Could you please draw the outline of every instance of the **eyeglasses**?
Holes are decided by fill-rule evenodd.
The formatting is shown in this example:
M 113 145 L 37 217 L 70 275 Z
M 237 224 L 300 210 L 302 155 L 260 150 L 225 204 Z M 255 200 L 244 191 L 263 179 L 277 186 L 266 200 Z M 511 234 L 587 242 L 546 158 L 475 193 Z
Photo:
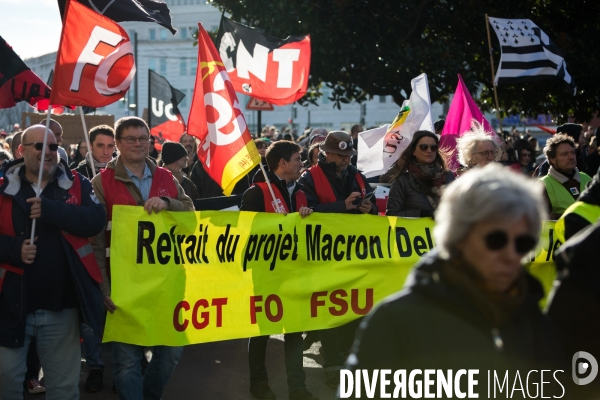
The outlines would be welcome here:
M 496 251 L 503 249 L 507 245 L 509 241 L 508 235 L 505 231 L 497 230 L 498 231 L 493 231 L 487 234 L 484 239 L 487 246 L 489 250 Z M 516 251 L 520 254 L 525 254 L 532 250 L 535 246 L 537 242 L 536 238 L 531 235 L 525 234 L 523 235 L 517 236 L 514 240 Z
M 43 142 L 31 142 L 33 143 L 22 144 L 22 146 L 32 146 L 38 151 L 42 151 L 43 149 Z M 58 148 L 58 144 L 56 143 L 48 143 L 47 145 L 51 152 L 56 152 Z
M 431 149 L 432 152 L 437 152 L 438 148 L 438 145 L 434 144 L 433 145 L 423 144 L 419 144 L 419 148 L 420 150 L 425 152 L 428 148 Z
M 130 137 L 121 138 L 121 140 L 124 140 L 127 144 L 132 145 L 136 143 L 138 141 L 143 145 L 148 144 L 150 140 L 148 136 L 137 137 L 129 136 Z
M 495 157 L 497 153 L 494 149 L 494 151 L 490 150 L 485 150 L 487 151 L 483 151 L 474 153 L 475 154 L 479 154 L 486 158 L 491 157 L 489 156 Z

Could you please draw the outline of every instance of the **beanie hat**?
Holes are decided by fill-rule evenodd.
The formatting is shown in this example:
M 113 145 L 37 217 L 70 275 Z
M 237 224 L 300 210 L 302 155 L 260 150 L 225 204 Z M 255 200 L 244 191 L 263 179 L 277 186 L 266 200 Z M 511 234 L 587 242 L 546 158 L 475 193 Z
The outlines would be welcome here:
M 162 152 L 161 154 L 162 160 L 165 165 L 170 164 L 177 161 L 183 157 L 187 157 L 187 152 L 184 146 L 177 142 L 165 142 L 162 146 Z
M 564 133 L 571 137 L 576 141 L 574 142 L 578 142 L 579 137 L 582 132 L 582 126 L 578 124 L 571 123 L 567 123 L 560 126 L 558 126 L 556 132 L 559 133 Z

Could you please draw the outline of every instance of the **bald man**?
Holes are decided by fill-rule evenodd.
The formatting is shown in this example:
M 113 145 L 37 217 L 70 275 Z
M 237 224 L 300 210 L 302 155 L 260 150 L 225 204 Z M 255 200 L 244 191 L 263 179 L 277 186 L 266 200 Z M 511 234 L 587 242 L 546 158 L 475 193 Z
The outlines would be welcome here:
M 45 131 L 45 126 L 35 125 L 24 130 L 18 151 L 24 156 L 9 163 L 4 170 L 5 174 L 0 180 L 0 283 L 0 400 L 22 399 L 23 384 L 26 368 L 26 356 L 30 341 L 35 337 L 40 360 L 43 365 L 48 398 L 72 400 L 80 398 L 78 390 L 80 363 L 79 321 L 80 313 L 88 324 L 99 333 L 103 322 L 103 299 L 98 285 L 101 280 L 101 274 L 87 238 L 96 235 L 103 229 L 106 217 L 94 194 L 91 182 L 79 174 L 73 175 L 64 161 L 60 160 L 57 154 L 58 145 L 54 134 Z M 34 218 L 36 223 L 34 244 L 29 240 Z M 38 174 L 41 168 L 42 177 L 38 195 Z M 44 136 L 48 142 L 44 148 Z
M 67 153 L 63 147 L 61 147 L 63 140 L 63 129 L 60 123 L 59 124 L 56 120 L 50 119 L 49 129 L 54 133 L 57 142 L 59 146 L 57 151 L 61 159 L 63 159 L 69 165 L 69 158 Z M 38 124 L 45 126 L 46 124 L 46 119 L 44 119 Z

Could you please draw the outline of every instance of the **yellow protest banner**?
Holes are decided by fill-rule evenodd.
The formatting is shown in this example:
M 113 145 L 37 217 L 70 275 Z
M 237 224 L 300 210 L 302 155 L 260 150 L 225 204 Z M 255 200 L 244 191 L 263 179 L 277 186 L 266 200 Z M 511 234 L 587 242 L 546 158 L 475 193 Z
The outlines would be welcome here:
M 434 246 L 432 232 L 434 223 L 430 218 L 412 219 L 366 215 L 313 214 L 303 219 L 295 212 L 286 216 L 270 213 L 207 211 L 199 212 L 165 212 L 149 215 L 140 207 L 114 206 L 111 251 L 112 298 L 118 309 L 107 317 L 104 340 L 149 346 L 161 344 L 175 346 L 264 335 L 312 330 L 338 326 L 365 315 L 383 298 L 401 289 L 412 266 Z M 534 273 L 546 276 L 553 265 L 543 248 L 536 257 Z

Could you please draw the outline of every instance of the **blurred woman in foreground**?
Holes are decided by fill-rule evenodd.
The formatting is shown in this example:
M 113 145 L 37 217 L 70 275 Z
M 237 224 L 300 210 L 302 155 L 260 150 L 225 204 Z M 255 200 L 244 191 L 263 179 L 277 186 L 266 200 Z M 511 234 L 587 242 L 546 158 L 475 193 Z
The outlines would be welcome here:
M 350 369 L 407 369 L 407 375 L 414 369 L 434 369 L 439 370 L 479 369 L 477 392 L 484 398 L 487 391 L 487 371 L 498 371 L 503 379 L 505 371 L 509 371 L 511 383 L 518 369 L 523 377 L 531 370 L 561 369 L 560 347 L 548 322 L 539 309 L 538 302 L 544 294 L 541 284 L 522 268 L 524 258 L 537 245 L 542 221 L 546 215 L 541 185 L 517 174 L 509 173 L 497 163 L 468 172 L 447 187 L 436 212 L 435 240 L 437 247 L 417 264 L 406 281 L 404 289 L 380 303 L 364 320 L 348 361 Z M 544 393 L 561 393 L 561 386 L 549 375 L 542 378 L 539 374 L 528 376 L 528 383 L 544 381 Z M 564 386 L 570 377 L 564 373 L 556 376 Z

